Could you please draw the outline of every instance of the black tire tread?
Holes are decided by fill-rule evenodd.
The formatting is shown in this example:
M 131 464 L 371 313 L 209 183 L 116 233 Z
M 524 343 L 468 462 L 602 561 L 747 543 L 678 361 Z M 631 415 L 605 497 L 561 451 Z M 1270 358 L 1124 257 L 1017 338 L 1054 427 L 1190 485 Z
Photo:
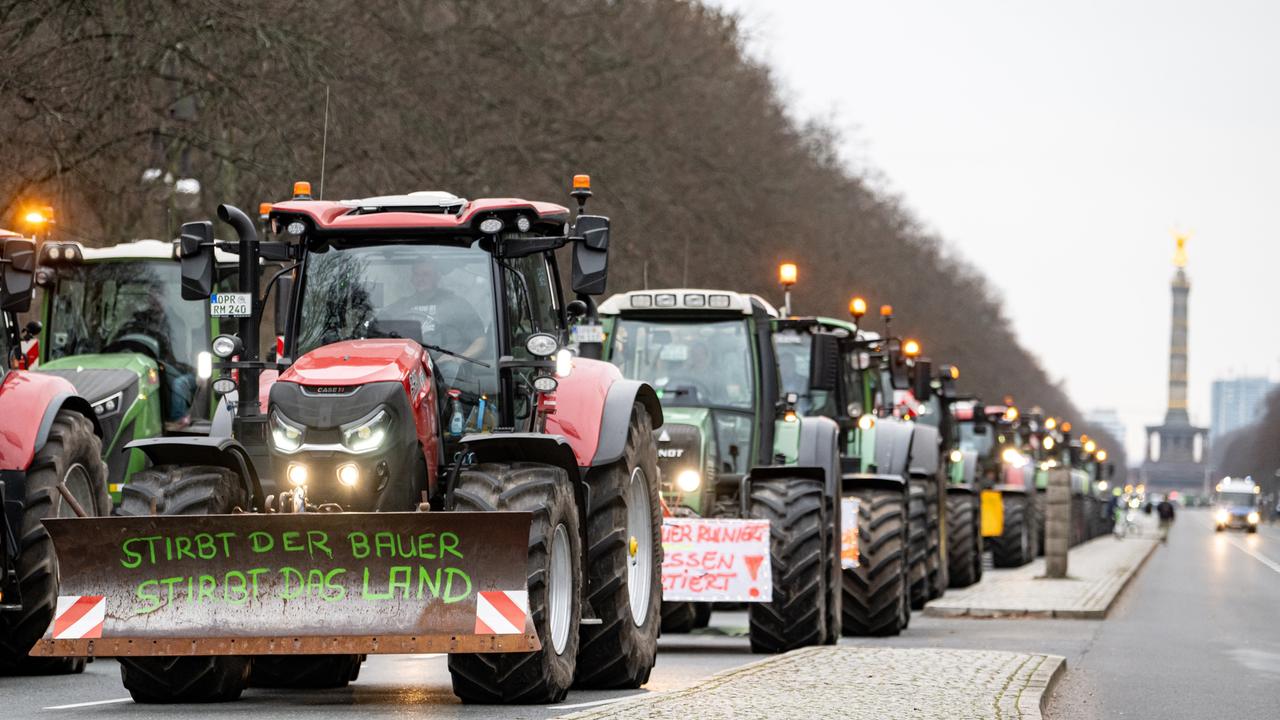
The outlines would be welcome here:
M 750 500 L 751 517 L 770 520 L 770 558 L 772 574 L 772 601 L 750 603 L 748 611 L 751 650 L 757 653 L 778 653 L 824 643 L 827 620 L 825 614 L 827 586 L 826 579 L 828 554 L 824 536 L 823 487 L 819 481 L 796 478 L 771 478 L 752 481 Z
M 893 636 L 905 629 L 908 616 L 906 609 L 906 521 L 903 494 L 898 490 L 865 489 L 858 492 L 859 567 L 843 570 L 842 597 L 843 634 L 847 636 Z
M 975 497 L 969 494 L 952 493 L 947 496 L 948 565 L 949 575 L 949 584 L 951 588 L 961 588 L 970 586 L 979 580 L 977 574 L 981 567 L 981 537 L 980 528 L 975 525 Z

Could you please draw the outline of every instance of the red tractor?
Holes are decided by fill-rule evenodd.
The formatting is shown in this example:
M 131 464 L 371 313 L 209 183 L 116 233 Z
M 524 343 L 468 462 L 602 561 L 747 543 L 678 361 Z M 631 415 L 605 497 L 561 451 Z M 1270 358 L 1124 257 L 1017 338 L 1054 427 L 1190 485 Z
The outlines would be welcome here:
M 101 458 L 101 442 L 97 422 L 88 402 L 78 396 L 66 379 L 27 371 L 16 314 L 29 308 L 35 262 L 34 242 L 0 229 L 0 295 L 0 351 L 5 359 L 0 369 L 0 417 L 5 418 L 0 438 L 0 665 L 0 674 L 79 672 L 84 669 L 84 657 L 32 658 L 27 653 L 49 626 L 61 601 L 58 585 L 58 567 L 52 542 L 41 521 L 46 518 L 109 514 L 111 507 L 106 484 L 106 467 Z
M 255 564 L 254 611 L 242 611 L 210 637 L 208 612 L 171 599 L 150 610 L 146 624 L 129 619 L 142 610 L 129 594 L 138 580 L 111 571 L 125 618 L 104 627 L 98 654 L 120 654 L 125 684 L 138 701 L 213 701 L 235 698 L 246 683 L 262 686 L 342 686 L 355 676 L 362 653 L 448 652 L 454 690 L 465 702 L 560 702 L 570 687 L 620 688 L 644 685 L 654 664 L 660 616 L 661 521 L 654 430 L 663 420 L 654 389 L 623 376 L 609 363 L 574 357 L 567 348 L 570 317 L 594 314 L 593 296 L 605 291 L 610 221 L 582 213 L 590 181 L 575 179 L 576 215 L 558 204 L 504 198 L 470 200 L 434 191 L 336 202 L 312 200 L 304 187 L 268 214 L 272 241 L 259 241 L 253 221 L 233 206 L 220 206 L 218 215 L 240 235 L 238 243 L 215 241 L 209 221 L 183 226 L 184 297 L 210 300 L 212 314 L 244 316 L 241 335 L 216 337 L 213 346 L 222 374 L 212 385 L 234 408 L 234 418 L 222 413 L 211 438 L 167 438 L 137 443 L 156 464 L 127 485 L 121 514 L 211 514 L 207 528 L 233 534 L 221 557 L 232 565 Z M 261 387 L 259 257 L 289 261 L 291 270 L 266 282 L 289 297 L 279 377 L 268 389 Z M 242 294 L 210 294 L 214 248 L 240 253 Z M 564 301 L 555 251 L 571 246 L 573 303 Z M 289 543 L 314 534 L 326 553 L 291 554 Z M 82 652 L 84 647 L 51 638 L 42 652 Z M 465 578 L 465 589 L 451 595 L 443 580 Z M 289 610 L 288 621 L 268 615 L 275 606 Z M 120 538 L 143 526 L 114 528 Z M 273 536 L 272 522 L 288 528 Z

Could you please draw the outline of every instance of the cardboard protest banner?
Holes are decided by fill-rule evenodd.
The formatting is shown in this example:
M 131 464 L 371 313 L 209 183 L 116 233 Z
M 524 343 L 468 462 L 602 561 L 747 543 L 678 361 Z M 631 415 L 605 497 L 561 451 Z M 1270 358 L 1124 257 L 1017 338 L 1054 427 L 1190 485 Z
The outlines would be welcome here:
M 858 498 L 841 497 L 841 566 L 847 570 L 859 567 L 859 529 L 858 522 L 859 502 Z
M 768 602 L 772 600 L 772 574 L 770 562 L 770 529 L 768 520 L 711 519 L 695 518 L 665 518 L 662 534 L 665 557 L 662 569 L 663 600 L 706 602 L 718 601 L 737 602 Z

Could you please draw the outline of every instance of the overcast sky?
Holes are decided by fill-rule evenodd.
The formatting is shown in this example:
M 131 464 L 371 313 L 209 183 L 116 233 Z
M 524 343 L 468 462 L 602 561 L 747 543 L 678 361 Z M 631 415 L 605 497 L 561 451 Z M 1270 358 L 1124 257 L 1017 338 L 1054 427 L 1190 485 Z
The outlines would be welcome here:
M 1161 422 L 1166 404 L 1167 358 L 1174 227 L 1190 231 L 1191 323 L 1190 389 L 1193 421 L 1208 425 L 1210 380 L 1246 374 L 1275 375 L 1280 365 L 1280 341 L 1276 333 L 1280 160 L 1280 3 L 1237 0 L 1032 1 L 1028 0 L 712 0 L 742 14 L 752 54 L 773 67 L 782 90 L 797 117 L 825 119 L 844 134 L 844 155 L 855 169 L 879 171 L 881 186 L 906 198 L 908 205 L 958 252 L 981 267 L 998 287 L 1021 339 L 1083 409 L 1115 407 L 1129 426 L 1129 451 L 1140 458 L 1143 424 Z

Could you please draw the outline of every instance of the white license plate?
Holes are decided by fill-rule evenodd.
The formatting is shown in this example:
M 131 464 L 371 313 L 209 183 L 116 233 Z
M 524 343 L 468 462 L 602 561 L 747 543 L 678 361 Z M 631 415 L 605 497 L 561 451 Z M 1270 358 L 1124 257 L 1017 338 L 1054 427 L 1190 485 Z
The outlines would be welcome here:
M 249 317 L 251 313 L 251 296 L 247 293 L 215 293 L 210 296 L 210 315 L 214 317 Z
M 572 341 L 579 344 L 584 343 L 603 343 L 605 335 L 602 325 L 579 325 L 572 328 Z

